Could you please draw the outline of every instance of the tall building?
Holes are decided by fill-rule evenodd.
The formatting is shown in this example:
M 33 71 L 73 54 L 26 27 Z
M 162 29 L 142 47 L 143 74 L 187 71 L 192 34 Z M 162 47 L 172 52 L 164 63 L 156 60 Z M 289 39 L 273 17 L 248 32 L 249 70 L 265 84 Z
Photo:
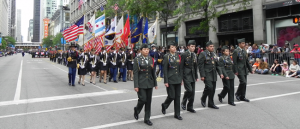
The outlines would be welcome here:
M 9 29 L 11 30 L 10 32 L 11 38 L 12 36 L 15 40 L 16 38 L 16 0 L 10 0 L 11 2 L 11 15 L 10 24 L 11 24 Z
M 102 6 L 106 4 L 106 0 L 89 0 L 84 3 L 79 10 L 79 8 L 78 8 L 79 6 L 78 7 L 79 2 L 78 0 L 70 0 L 70 6 L 69 4 L 70 10 L 70 23 L 73 23 L 79 20 L 83 15 L 85 12 L 85 19 L 90 19 L 90 17 L 95 13 L 92 13 L 96 10 L 100 10 L 100 6 Z
M 30 19 L 29 21 L 28 34 L 27 39 L 28 41 L 32 41 L 33 35 L 33 19 Z
M 8 19 L 11 19 L 11 10 L 12 12 L 11 8 L 12 0 L 7 0 L 8 4 Z M 11 28 L 10 30 L 11 26 L 11 20 L 8 20 L 8 27 L 7 25 L 8 29 L 8 36 L 11 36 Z
M 17 9 L 17 25 L 16 29 L 17 27 L 16 31 L 17 35 L 17 40 L 15 41 L 20 42 L 22 42 L 21 31 L 21 10 L 19 9 Z
M 51 18 L 55 12 L 58 8 L 57 1 L 55 0 L 47 0 L 42 4 L 44 4 L 43 7 L 44 5 L 43 12 L 44 17 L 42 18 Z
M 8 1 L 6 0 L 0 0 L 0 32 L 2 35 L 3 36 L 7 36 L 8 34 L 8 10 L 9 12 L 8 7 Z
M 59 4 L 60 5 L 65 6 L 69 5 L 69 0 L 58 0 L 60 1 Z
M 41 17 L 41 11 L 40 13 L 41 7 L 41 0 L 34 0 L 33 19 L 33 38 L 32 42 L 38 42 L 42 41 L 40 39 L 40 31 L 41 19 L 40 15 Z

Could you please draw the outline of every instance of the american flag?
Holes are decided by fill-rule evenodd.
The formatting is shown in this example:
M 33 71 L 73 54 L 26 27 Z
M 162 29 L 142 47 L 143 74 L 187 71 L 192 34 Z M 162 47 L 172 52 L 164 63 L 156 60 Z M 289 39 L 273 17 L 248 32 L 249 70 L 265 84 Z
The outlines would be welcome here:
M 118 10 L 118 5 L 116 3 L 114 6 L 114 10 Z
M 78 0 L 78 9 L 81 9 L 81 7 L 84 2 L 83 0 Z
M 67 29 L 69 29 L 69 32 L 65 38 L 66 40 L 70 42 L 71 41 L 75 40 L 77 38 L 78 32 L 78 26 L 74 24 L 75 25 L 73 25 Z
M 90 32 L 94 31 L 92 30 L 93 28 L 92 24 L 89 22 L 87 24 L 87 25 L 89 29 L 89 33 Z
M 95 40 L 95 46 L 96 52 L 100 52 L 100 51 L 103 46 L 103 36 L 98 36 L 100 37 L 96 37 Z
M 78 29 L 78 34 L 84 34 L 84 25 L 80 25 Z
M 66 38 L 69 34 L 70 33 L 70 29 L 68 28 L 64 30 L 63 33 L 64 38 L 66 39 Z

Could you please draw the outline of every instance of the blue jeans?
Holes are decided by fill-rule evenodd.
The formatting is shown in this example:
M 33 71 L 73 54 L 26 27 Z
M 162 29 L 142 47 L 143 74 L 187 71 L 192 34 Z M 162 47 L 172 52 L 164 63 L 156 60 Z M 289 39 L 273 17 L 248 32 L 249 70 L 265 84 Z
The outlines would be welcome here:
M 73 86 L 75 82 L 76 72 L 76 68 L 73 68 L 69 67 L 69 84 L 70 82 Z
M 261 70 L 263 69 L 256 69 L 256 72 L 259 74 L 267 74 L 269 70 L 267 69 Z
M 126 81 L 126 76 L 127 72 L 126 68 L 120 68 L 120 76 L 122 76 L 123 81 Z
M 163 70 L 163 65 L 161 64 L 159 64 L 160 76 L 161 77 L 165 76 L 164 75 Z
M 298 63 L 299 65 L 300 61 L 300 58 L 295 58 L 295 59 Z
M 110 68 L 110 72 L 114 81 L 116 81 L 117 72 L 118 68 Z

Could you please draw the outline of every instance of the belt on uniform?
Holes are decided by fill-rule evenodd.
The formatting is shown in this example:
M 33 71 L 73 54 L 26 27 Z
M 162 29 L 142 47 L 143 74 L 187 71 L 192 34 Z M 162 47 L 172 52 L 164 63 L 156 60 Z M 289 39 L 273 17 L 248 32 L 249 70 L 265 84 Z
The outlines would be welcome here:
M 72 59 L 71 61 L 78 61 L 76 59 Z
M 140 71 L 146 71 L 148 69 L 140 69 Z

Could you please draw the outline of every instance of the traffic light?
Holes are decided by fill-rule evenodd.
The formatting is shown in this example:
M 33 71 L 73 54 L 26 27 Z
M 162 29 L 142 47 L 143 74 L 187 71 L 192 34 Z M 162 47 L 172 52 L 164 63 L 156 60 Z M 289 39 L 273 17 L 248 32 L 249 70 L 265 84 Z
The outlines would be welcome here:
M 300 16 L 295 16 L 293 19 L 293 23 L 295 24 L 300 23 Z

